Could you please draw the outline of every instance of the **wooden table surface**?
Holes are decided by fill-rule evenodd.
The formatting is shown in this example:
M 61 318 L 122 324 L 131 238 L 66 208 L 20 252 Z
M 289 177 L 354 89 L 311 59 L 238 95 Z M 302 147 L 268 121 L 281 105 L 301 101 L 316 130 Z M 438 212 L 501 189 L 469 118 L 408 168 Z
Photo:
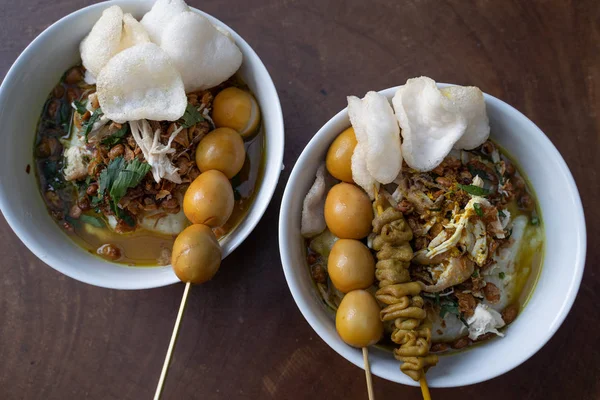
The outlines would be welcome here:
M 248 40 L 266 64 L 278 89 L 285 117 L 286 135 L 285 168 L 269 209 L 251 236 L 225 261 L 214 281 L 192 290 L 164 393 L 164 399 L 367 399 L 363 372 L 335 353 L 310 328 L 295 305 L 282 274 L 277 238 L 277 225 L 281 196 L 294 161 L 319 127 L 346 104 L 345 96 L 402 84 L 409 77 L 425 75 L 443 82 L 474 85 L 520 109 L 552 139 L 573 172 L 582 196 L 588 227 L 589 249 L 583 282 L 574 307 L 560 330 L 541 351 L 515 370 L 485 383 L 462 388 L 432 390 L 434 399 L 600 399 L 600 363 L 597 347 L 600 316 L 600 276 L 595 272 L 600 254 L 595 238 L 600 236 L 599 134 L 600 130 L 600 8 L 597 1 L 493 1 L 381 0 L 377 1 L 289 0 L 198 0 L 189 2 L 224 21 Z M 21 243 L 2 218 L 0 226 L 0 399 L 149 399 L 154 393 L 183 289 L 182 284 L 146 291 L 115 291 L 89 286 L 63 276 L 36 259 Z M 17 2 L 0 3 L 0 74 L 2 78 L 24 47 L 52 22 L 92 2 L 83 0 L 24 0 Z M 374 378 L 376 398 L 420 399 L 420 390 Z

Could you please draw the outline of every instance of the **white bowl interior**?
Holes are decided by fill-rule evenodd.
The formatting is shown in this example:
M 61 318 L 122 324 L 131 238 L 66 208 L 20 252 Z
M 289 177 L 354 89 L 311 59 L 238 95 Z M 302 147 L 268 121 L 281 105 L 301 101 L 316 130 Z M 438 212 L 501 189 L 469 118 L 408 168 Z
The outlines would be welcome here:
M 1 134 L 4 145 L 0 148 L 0 206 L 5 217 L 14 231 L 31 251 L 44 262 L 68 276 L 93 285 L 121 289 L 140 289 L 168 285 L 179 281 L 170 266 L 137 268 L 111 263 L 92 255 L 74 243 L 57 225 L 49 215 L 43 202 L 34 173 L 33 147 L 35 130 L 45 100 L 64 72 L 71 66 L 80 62 L 79 44 L 106 8 L 116 4 L 139 19 L 152 5 L 154 1 L 120 0 L 100 3 L 70 14 L 48 28 L 30 44 L 13 65 L 0 88 L 0 123 L 3 128 Z M 241 69 L 242 76 L 256 96 L 261 108 L 263 125 L 266 136 L 266 157 L 259 189 L 246 217 L 236 229 L 222 241 L 223 258 L 232 252 L 249 234 L 261 218 L 275 190 L 282 166 L 284 142 L 283 119 L 279 100 L 272 80 L 261 60 L 247 43 L 230 28 L 218 20 L 200 11 L 194 10 L 206 16 L 214 23 L 230 31 L 243 54 L 244 59 Z M 31 165 L 31 174 L 26 173 L 27 164 Z
M 508 328 L 506 336 L 450 356 L 442 356 L 438 365 L 428 372 L 427 376 L 430 387 L 450 387 L 474 384 L 503 374 L 528 359 L 546 343 L 558 328 L 570 310 L 581 281 L 586 253 L 586 232 L 581 202 L 572 176 L 560 154 L 544 134 L 525 116 L 509 105 L 489 95 L 484 95 L 491 126 L 492 137 L 516 159 L 533 186 L 540 205 L 545 232 L 545 250 L 543 268 L 534 292 L 521 314 Z M 339 133 L 350 125 L 346 108 L 327 122 L 309 143 L 294 166 L 283 197 L 279 226 L 280 250 L 285 276 L 295 301 L 306 319 L 321 338 L 338 353 L 359 367 L 363 365 L 362 352 L 345 344 L 336 333 L 334 319 L 322 304 L 312 282 L 307 265 L 303 239 L 300 234 L 300 218 L 303 200 L 314 180 L 317 168 L 324 160 L 329 145 Z M 416 386 L 415 382 L 399 371 L 399 364 L 390 353 L 374 348 L 369 350 L 372 373 L 391 381 Z M 391 88 L 380 92 L 391 99 L 397 88 Z

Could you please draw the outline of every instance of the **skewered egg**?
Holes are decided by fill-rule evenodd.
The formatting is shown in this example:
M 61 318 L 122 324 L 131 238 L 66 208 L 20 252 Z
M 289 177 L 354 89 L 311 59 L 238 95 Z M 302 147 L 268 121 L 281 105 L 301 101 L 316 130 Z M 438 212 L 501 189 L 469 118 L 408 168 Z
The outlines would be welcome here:
M 380 309 L 374 297 L 368 292 L 364 290 L 354 290 L 345 295 L 340 304 L 336 316 L 336 330 L 343 341 L 352 346 L 360 348 L 369 346 L 378 342 L 382 336 L 384 329 L 383 324 L 380 319 Z
M 242 168 L 245 160 L 245 151 L 242 137 L 234 129 L 224 127 L 215 129 L 202 139 L 197 148 L 195 157 L 197 165 L 201 172 L 211 170 L 217 170 L 223 173 L 229 179 L 233 178 Z
M 234 202 L 233 190 L 231 184 L 227 178 L 222 172 L 215 170 L 210 170 L 200 174 L 190 185 L 185 194 L 183 202 L 183 209 L 186 216 L 193 224 L 203 224 L 213 227 L 218 227 L 223 225 L 229 218 L 233 210 Z
M 365 289 L 373 284 L 375 275 L 375 261 L 370 251 L 364 244 L 357 240 L 349 239 L 340 239 L 332 247 L 328 260 L 328 272 L 334 286 L 343 293 L 358 289 Z
M 345 182 L 353 183 L 351 164 L 351 160 L 357 141 L 353 127 L 350 127 L 339 134 L 330 146 L 326 158 L 326 167 L 330 174 L 336 178 Z
M 332 233 L 339 238 L 352 239 L 361 239 L 367 236 L 371 230 L 371 222 L 373 218 L 373 210 L 368 195 L 355 185 L 344 183 L 339 183 L 330 190 L 325 201 L 325 209 L 324 213 L 327 226 Z
M 203 283 L 211 279 L 219 269 L 221 261 L 221 248 L 215 235 L 210 227 L 200 224 L 195 224 L 188 227 L 180 233 L 174 243 L 172 253 L 172 265 L 175 273 L 181 281 L 196 284 Z
M 260 111 L 257 103 L 253 96 L 248 92 L 234 87 L 229 87 L 218 94 L 214 99 L 213 104 L 212 117 L 214 122 L 217 127 L 228 127 L 236 130 L 244 137 L 248 137 L 254 133 L 258 127 L 260 120 Z

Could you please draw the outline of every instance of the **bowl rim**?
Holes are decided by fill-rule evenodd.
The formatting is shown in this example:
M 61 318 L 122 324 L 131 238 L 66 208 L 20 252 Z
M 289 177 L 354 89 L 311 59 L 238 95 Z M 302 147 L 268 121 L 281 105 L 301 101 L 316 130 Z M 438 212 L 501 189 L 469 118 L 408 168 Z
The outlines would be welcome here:
M 299 195 L 293 189 L 294 184 L 304 172 L 301 168 L 305 163 L 311 153 L 323 150 L 318 146 L 322 136 L 327 136 L 333 128 L 348 119 L 347 106 L 325 123 L 310 140 L 296 161 L 285 188 L 280 209 L 279 230 L 280 256 L 285 278 L 297 306 L 303 316 L 312 328 L 325 343 L 340 355 L 358 367 L 364 370 L 363 359 L 360 351 L 333 339 L 322 327 L 317 315 L 319 311 L 311 304 L 311 299 L 303 297 L 299 283 L 294 276 L 293 270 L 297 267 L 297 260 L 293 260 L 290 252 L 286 250 L 292 245 L 288 239 L 288 230 L 289 218 L 284 217 L 290 213 L 292 198 Z M 567 189 L 575 201 L 577 218 L 575 225 L 578 247 L 574 250 L 575 256 L 573 278 L 567 290 L 563 305 L 555 319 L 557 323 L 528 351 L 520 353 L 517 361 L 509 363 L 495 373 L 454 385 L 440 385 L 430 381 L 430 387 L 451 387 L 471 385 L 495 378 L 519 366 L 540 350 L 552 337 L 563 323 L 575 300 L 582 280 L 586 257 L 587 241 L 586 227 L 582 203 L 576 183 L 564 159 L 550 140 L 537 125 L 517 109 L 505 102 L 484 92 L 485 104 L 491 103 L 501 109 L 503 114 L 511 113 L 530 127 L 530 132 L 540 137 L 556 160 L 569 185 Z M 376 365 L 370 367 L 373 374 L 390 381 L 419 387 L 419 383 L 411 380 L 399 382 L 397 370 L 393 375 L 387 368 Z M 400 85 L 377 91 L 383 95 L 394 94 Z M 439 88 L 457 85 L 437 82 Z
M 272 97 L 275 101 L 269 106 L 275 118 L 276 131 L 281 132 L 280 145 L 275 147 L 276 143 L 265 140 L 264 149 L 265 164 L 262 171 L 258 189 L 255 194 L 258 195 L 262 189 L 266 194 L 261 204 L 254 203 L 255 207 L 253 214 L 247 213 L 234 230 L 239 233 L 228 245 L 228 251 L 224 253 L 224 258 L 232 252 L 246 239 L 259 223 L 271 202 L 276 190 L 281 174 L 282 168 L 278 167 L 269 181 L 265 180 L 268 154 L 272 151 L 275 165 L 282 166 L 283 162 L 285 143 L 285 134 L 282 107 L 277 89 L 269 72 L 262 60 L 248 42 L 232 28 L 217 18 L 201 10 L 190 6 L 190 10 L 206 17 L 213 23 L 225 28 L 231 33 L 237 44 L 244 48 L 244 63 L 250 58 L 252 64 L 259 69 L 263 70 L 266 79 L 261 82 L 272 92 Z M 22 242 L 39 260 L 68 277 L 93 286 L 112 289 L 129 290 L 147 289 L 161 287 L 181 282 L 174 273 L 162 273 L 150 282 L 144 280 L 139 282 L 105 281 L 99 282 L 89 275 L 80 273 L 75 269 L 66 268 L 62 263 L 50 256 L 42 257 L 45 253 L 35 244 L 29 241 L 28 236 L 17 215 L 11 211 L 5 212 L 7 205 L 6 192 L 0 188 L 0 209 L 6 221 L 15 234 Z M 92 11 L 99 9 L 104 9 L 114 5 L 139 7 L 144 6 L 151 7 L 155 2 L 151 0 L 109 0 L 84 7 L 76 10 L 64 16 L 50 25 L 34 38 L 19 55 L 9 69 L 0 85 L 0 104 L 5 104 L 8 88 L 15 77 L 23 67 L 30 53 L 35 53 L 38 44 L 54 34 L 61 27 Z M 143 269 L 163 269 L 163 266 L 150 266 Z M 123 268 L 141 268 L 119 264 Z M 241 225 L 245 224 L 242 230 L 236 231 Z

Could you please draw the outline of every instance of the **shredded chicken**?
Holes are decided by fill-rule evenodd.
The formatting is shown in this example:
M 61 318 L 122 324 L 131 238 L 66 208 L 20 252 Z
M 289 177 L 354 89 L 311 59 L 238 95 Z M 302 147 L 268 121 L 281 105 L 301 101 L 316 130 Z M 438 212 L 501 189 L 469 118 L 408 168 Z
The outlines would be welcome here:
M 66 180 L 69 181 L 81 179 L 86 177 L 88 171 L 86 157 L 90 158 L 90 152 L 86 150 L 83 145 L 73 145 L 65 151 L 66 166 L 63 172 Z
M 486 262 L 488 257 L 488 248 L 485 224 L 480 220 L 478 220 L 474 223 L 469 225 L 465 235 L 462 237 L 461 241 L 473 259 L 479 266 L 483 266 Z
M 213 119 L 210 117 L 209 110 L 209 109 L 201 107 L 200 109 L 203 117 L 207 120 L 208 120 L 214 129 L 215 126 Z
M 511 220 L 511 216 L 510 212 L 506 209 L 502 210 L 504 216 L 500 217 L 501 226 L 503 230 L 507 228 L 508 225 Z
M 436 285 L 429 285 L 425 286 L 424 291 L 432 293 L 442 291 L 448 288 L 459 284 L 470 278 L 474 270 L 474 263 L 465 256 L 461 257 L 453 257 L 448 260 L 447 265 L 443 266 L 443 271 L 437 280 Z
M 151 167 L 152 174 L 157 184 L 163 178 L 178 184 L 182 182 L 178 173 L 178 169 L 166 155 L 176 152 L 171 147 L 172 141 L 183 128 L 182 126 L 174 130 L 168 140 L 166 146 L 159 141 L 160 135 L 160 128 L 153 133 L 150 125 L 147 120 L 129 121 L 131 129 L 132 135 L 141 150 L 145 159 Z
M 483 188 L 484 187 L 484 183 L 482 178 L 478 175 L 477 175 L 473 178 L 472 185 L 475 186 Z
M 467 319 L 467 321 L 469 332 L 469 337 L 471 340 L 475 340 L 481 336 L 491 332 L 499 336 L 504 336 L 504 334 L 498 331 L 498 328 L 504 327 L 505 323 L 502 318 L 501 314 L 494 310 L 483 304 L 479 303 L 475 309 L 473 315 Z

